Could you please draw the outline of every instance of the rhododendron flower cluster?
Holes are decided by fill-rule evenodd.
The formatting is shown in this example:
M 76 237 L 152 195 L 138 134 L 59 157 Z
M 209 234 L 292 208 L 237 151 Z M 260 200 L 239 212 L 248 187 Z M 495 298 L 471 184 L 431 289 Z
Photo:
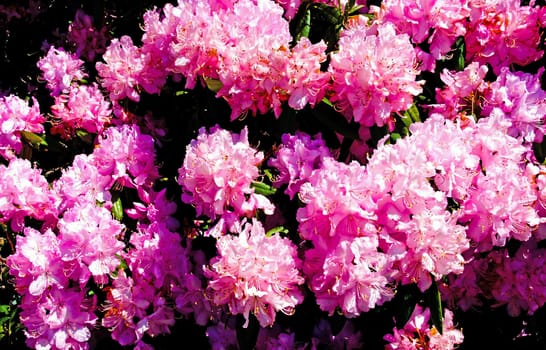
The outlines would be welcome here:
M 414 43 L 419 44 L 426 42 L 429 46 L 430 53 L 434 60 L 442 59 L 451 49 L 457 38 L 465 34 L 466 30 L 465 24 L 471 12 L 468 0 L 447 1 L 443 0 L 434 1 L 424 0 L 413 1 L 403 0 L 387 0 L 381 2 L 381 7 L 372 7 L 371 12 L 376 14 L 379 21 L 393 23 L 399 32 L 409 34 Z
M 24 227 L 26 217 L 31 217 L 48 223 L 54 223 L 57 219 L 57 206 L 58 202 L 57 198 L 52 191 L 50 191 L 48 182 L 42 175 L 40 169 L 34 168 L 28 160 L 16 158 L 10 161 L 8 166 L 0 165 L 0 176 L 4 180 L 0 182 L 0 215 L 2 223 L 9 223 L 11 228 L 15 231 L 21 231 Z
M 264 196 L 255 192 L 250 184 L 260 176 L 258 167 L 262 162 L 265 155 L 251 147 L 248 141 L 247 129 L 243 129 L 240 134 L 233 134 L 216 126 L 209 131 L 204 128 L 199 129 L 199 135 L 187 147 L 183 166 L 179 170 L 178 182 L 183 187 L 182 202 L 194 204 L 198 216 L 204 215 L 212 219 L 220 219 L 225 224 L 220 224 L 219 231 L 223 231 L 223 225 L 231 226 L 241 217 L 254 215 L 258 209 L 262 209 L 267 214 L 272 214 L 274 210 L 272 203 Z
M 439 349 L 470 348 L 483 331 L 492 347 L 506 346 L 544 348 L 546 201 L 546 108 L 544 40 L 546 21 L 544 1 L 456 0 L 382 0 L 182 0 L 154 8 L 153 1 L 137 2 L 128 13 L 122 4 L 107 1 L 92 5 L 32 2 L 25 8 L 0 4 L 0 18 L 7 19 L 0 41 L 0 65 L 8 73 L 24 55 L 34 73 L 1 82 L 0 108 L 0 281 L 9 281 L 0 287 L 0 347 L 51 349 L 129 348 L 150 350 L 191 336 L 198 348 L 227 349 Z M 44 19 L 52 10 L 68 21 L 46 36 L 38 30 L 19 31 L 31 22 L 52 28 Z M 30 48 L 14 52 L 12 42 L 28 39 Z M 130 31 L 125 27 L 138 10 L 138 22 Z
M 260 221 L 242 223 L 242 230 L 235 235 L 224 235 L 218 238 L 217 245 L 219 255 L 211 260 L 211 266 L 204 271 L 205 276 L 210 279 L 207 290 L 212 294 L 211 303 L 220 306 L 227 306 L 231 314 L 241 314 L 245 317 L 247 326 L 250 312 L 254 314 L 262 327 L 269 326 L 274 323 L 277 310 L 287 314 L 293 314 L 296 305 L 303 301 L 303 295 L 299 286 L 305 281 L 299 273 L 301 263 L 297 256 L 296 246 L 289 240 L 278 235 L 267 237 Z
M 449 281 L 449 285 L 444 285 L 442 296 L 452 307 L 460 307 L 466 310 L 479 307 L 484 303 L 490 303 L 491 306 L 496 308 L 505 306 L 509 314 L 515 317 L 522 313 L 533 314 L 546 303 L 544 272 L 544 248 L 538 247 L 535 238 L 528 241 L 523 242 L 513 255 L 506 249 L 491 251 L 487 256 L 474 260 L 467 265 L 463 274 Z
M 386 335 L 385 338 L 389 343 L 385 349 L 399 349 L 403 350 L 420 349 L 453 349 L 463 342 L 463 335 L 461 331 L 455 328 L 453 321 L 453 313 L 447 309 L 444 310 L 445 314 L 442 325 L 443 331 L 436 329 L 436 327 L 430 325 L 430 310 L 417 305 L 414 310 L 409 320 L 402 329 L 393 329 L 393 334 Z
M 82 79 L 87 75 L 82 69 L 84 62 L 77 58 L 77 56 L 66 51 L 62 48 L 57 48 L 51 46 L 46 56 L 40 59 L 37 64 L 38 68 L 42 71 L 42 77 L 46 82 L 52 96 L 57 96 L 63 93 L 67 93 L 73 81 L 77 81 Z
M 110 122 L 111 114 L 110 103 L 105 100 L 96 83 L 89 85 L 71 85 L 67 94 L 60 95 L 55 98 L 56 103 L 52 107 L 52 112 L 55 119 L 54 124 L 51 129 L 51 133 L 58 134 L 63 138 L 67 139 L 73 137 L 78 130 L 82 130 L 91 133 L 100 134 Z
M 495 74 L 499 74 L 502 67 L 507 67 L 513 64 L 524 66 L 541 58 L 545 52 L 538 47 L 541 41 L 540 34 L 540 29 L 546 27 L 546 8 L 542 6 L 535 6 L 535 1 L 531 1 L 528 6 L 521 6 L 520 1 L 516 0 L 503 1 L 499 0 L 486 1 L 478 0 L 470 0 L 471 13 L 469 19 L 465 36 L 466 48 L 466 60 L 485 64 L 490 64 Z
M 395 28 L 391 23 L 369 25 L 366 20 L 362 20 L 341 32 L 339 43 L 339 51 L 331 55 L 329 70 L 332 75 L 333 83 L 331 88 L 332 100 L 346 117 L 368 127 L 375 125 L 381 126 L 393 124 L 392 113 L 404 111 L 410 107 L 414 97 L 422 91 L 421 82 L 416 81 L 416 77 L 419 73 L 417 66 L 417 56 L 407 34 L 397 34 Z
M 44 128 L 43 124 L 45 120 L 44 116 L 40 112 L 40 108 L 38 102 L 34 97 L 32 100 L 32 104 L 30 107 L 28 102 L 14 95 L 8 95 L 10 96 L 0 97 L 0 155 L 4 158 L 8 160 L 14 159 L 21 151 L 23 147 L 22 137 L 24 132 L 37 133 L 44 133 Z
M 331 156 L 329 151 L 320 135 L 316 138 L 311 138 L 310 135 L 303 133 L 296 133 L 295 135 L 285 134 L 281 138 L 282 143 L 274 156 L 269 159 L 268 164 L 278 170 L 279 174 L 274 183 L 278 188 L 286 184 L 287 186 L 285 193 L 292 198 L 298 193 L 302 184 L 307 182 L 313 170 L 320 168 L 322 160 Z

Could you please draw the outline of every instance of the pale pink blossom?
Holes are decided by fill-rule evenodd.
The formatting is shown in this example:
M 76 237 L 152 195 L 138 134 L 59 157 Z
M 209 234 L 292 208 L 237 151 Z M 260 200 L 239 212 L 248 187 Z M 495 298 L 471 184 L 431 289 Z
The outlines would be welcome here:
M 254 314 L 262 327 L 270 326 L 274 324 L 277 312 L 280 311 L 288 315 L 293 314 L 295 307 L 303 301 L 303 294 L 300 287 L 304 282 L 304 278 L 300 274 L 299 269 L 301 262 L 297 256 L 296 246 L 289 240 L 276 235 L 268 237 L 259 221 L 254 220 L 244 224 L 242 230 L 237 236 L 231 235 L 225 235 L 218 238 L 217 242 L 218 256 L 214 257 L 204 272 L 209 281 L 208 290 L 212 303 L 219 306 L 226 306 L 232 314 L 242 314 L 246 320 L 244 327 L 247 327 L 250 313 Z

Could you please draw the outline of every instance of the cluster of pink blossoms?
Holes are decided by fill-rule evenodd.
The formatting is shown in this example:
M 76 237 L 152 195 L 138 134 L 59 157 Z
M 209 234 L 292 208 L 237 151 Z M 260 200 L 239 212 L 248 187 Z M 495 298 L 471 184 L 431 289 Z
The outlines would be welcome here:
M 424 309 L 417 304 L 409 320 L 402 329 L 393 328 L 393 334 L 386 335 L 385 339 L 388 343 L 385 348 L 389 350 L 402 350 L 425 349 L 435 350 L 452 349 L 463 342 L 463 335 L 461 331 L 455 328 L 453 321 L 453 313 L 449 310 L 445 309 L 442 325 L 443 330 L 439 331 L 436 327 L 429 324 L 431 318 L 430 309 Z
M 23 145 L 21 138 L 25 132 L 36 133 L 44 133 L 44 128 L 43 123 L 45 120 L 44 116 L 40 113 L 40 108 L 38 102 L 34 97 L 32 100 L 32 104 L 30 107 L 28 102 L 14 95 L 8 95 L 10 96 L 0 97 L 0 156 L 9 160 L 13 159 L 22 151 Z
M 111 121 L 111 112 L 110 104 L 104 97 L 97 84 L 94 83 L 90 85 L 82 85 L 72 84 L 68 89 L 67 94 L 63 94 L 55 97 L 55 103 L 51 108 L 54 120 L 51 130 L 51 134 L 57 134 L 66 139 L 73 137 L 78 130 L 81 130 L 95 134 L 101 134 L 105 128 Z
M 209 279 L 208 286 L 212 303 L 218 306 L 227 306 L 231 315 L 242 314 L 246 320 L 244 327 L 247 327 L 250 313 L 254 314 L 262 327 L 274 325 L 277 310 L 289 315 L 294 313 L 295 307 L 303 301 L 303 295 L 300 285 L 304 284 L 304 279 L 300 274 L 301 262 L 297 256 L 296 246 L 289 239 L 274 235 L 268 238 L 262 225 L 258 220 L 241 224 L 242 230 L 236 235 L 224 235 L 218 238 L 217 243 L 218 255 L 211 260 L 209 268 L 205 269 L 204 274 Z
M 63 93 L 67 93 L 73 81 L 77 81 L 83 79 L 86 75 L 82 69 L 83 61 L 78 59 L 76 55 L 68 52 L 61 48 L 57 48 L 51 46 L 46 55 L 39 60 L 37 64 L 38 68 L 42 71 L 42 77 L 46 82 L 52 96 L 57 96 Z
M 470 117 L 486 117 L 492 114 L 501 115 L 511 123 L 507 132 L 509 135 L 517 138 L 521 136 L 525 142 L 542 142 L 544 134 L 544 123 L 546 116 L 546 92 L 541 87 L 541 79 L 544 69 L 539 69 L 537 73 L 513 72 L 504 66 L 494 82 L 488 82 L 484 80 L 488 70 L 487 66 L 481 65 L 477 62 L 471 62 L 463 71 L 457 72 L 445 70 L 440 75 L 445 87 L 436 89 L 436 104 L 430 106 L 432 112 L 442 113 L 446 118 L 454 119 L 459 117 L 463 119 Z
M 546 27 L 546 8 L 542 6 L 535 6 L 534 0 L 527 6 L 522 6 L 520 0 L 492 0 L 488 1 L 478 0 L 469 0 L 471 10 L 466 33 L 464 37 L 466 45 L 466 61 L 473 61 L 482 64 L 491 64 L 494 74 L 499 74 L 502 67 L 508 67 L 514 64 L 524 66 L 541 58 L 545 52 L 538 47 L 541 42 L 540 29 Z
M 410 35 L 412 42 L 416 44 L 428 43 L 430 54 L 419 50 L 420 58 L 424 63 L 423 70 L 434 70 L 434 64 L 427 65 L 426 62 L 434 62 L 445 57 L 451 49 L 457 38 L 466 33 L 466 21 L 471 12 L 467 0 L 448 1 L 444 0 L 433 1 L 427 0 L 388 0 L 382 1 L 380 7 L 372 6 L 370 12 L 375 14 L 378 21 L 383 23 L 388 22 L 394 24 L 398 32 Z
M 274 183 L 277 188 L 287 184 L 285 192 L 291 199 L 298 193 L 302 184 L 306 182 L 314 170 L 320 168 L 323 159 L 330 157 L 330 151 L 326 146 L 324 141 L 319 134 L 316 138 L 312 138 L 307 134 L 298 131 L 295 135 L 283 134 L 281 139 L 282 143 L 274 156 L 269 159 L 268 165 L 277 169 L 279 174 Z
M 331 100 L 346 117 L 368 127 L 375 125 L 380 126 L 387 125 L 391 128 L 394 121 L 393 112 L 400 112 L 409 108 L 413 102 L 413 97 L 422 92 L 422 81 L 416 81 L 416 77 L 419 73 L 416 53 L 407 34 L 398 34 L 391 23 L 379 24 L 375 23 L 371 24 L 362 19 L 341 32 L 339 43 L 339 50 L 331 55 L 331 62 L 328 69 L 332 76 Z
M 36 99 L 30 104 L 14 95 L 0 98 L 0 152 L 6 163 L 0 167 L 0 222 L 17 234 L 16 250 L 6 261 L 21 297 L 20 316 L 30 348 L 89 349 L 96 326 L 104 327 L 120 345 L 150 350 L 147 339 L 170 333 L 178 317 L 186 318 L 205 328 L 213 349 L 237 347 L 236 315 L 259 324 L 256 349 L 362 348 L 361 334 L 352 326 L 359 316 L 392 300 L 401 286 L 413 284 L 423 293 L 437 283 L 448 307 L 465 311 L 483 305 L 506 308 L 510 316 L 532 315 L 546 304 L 545 253 L 538 242 L 546 237 L 546 166 L 538 164 L 531 145 L 544 141 L 546 110 L 546 94 L 541 85 L 544 68 L 525 73 L 515 69 L 542 58 L 541 31 L 546 25 L 546 10 L 533 2 L 523 7 L 518 0 L 430 0 L 384 0 L 380 7 L 372 7 L 368 15 L 345 18 L 333 52 L 324 41 L 313 42 L 305 37 L 294 43 L 289 27 L 301 2 L 296 0 L 183 0 L 146 11 L 140 47 L 129 35 L 113 39 L 106 48 L 104 28 L 96 32 L 91 18 L 79 10 L 67 34 L 75 53 L 53 46 L 37 64 L 53 102 L 49 121 L 42 115 Z M 305 113 L 327 98 L 348 122 L 358 124 L 358 138 L 348 147 L 357 161 L 338 160 L 323 138 L 298 131 L 283 134 L 276 152 L 264 153 L 248 141 L 253 129 L 244 127 L 237 133 L 217 125 L 197 130 L 197 135 L 186 148 L 175 185 L 181 186 L 181 202 L 194 207 L 196 217 L 183 219 L 206 224 L 180 232 L 176 203 L 160 180 L 163 170 L 154 157 L 160 143 L 154 136 L 166 133 L 151 126 L 151 135 L 138 125 L 144 118 L 132 116 L 124 100 L 140 103 L 142 93 L 161 94 L 169 78 L 189 89 L 204 85 L 229 104 L 231 122 L 241 116 L 273 114 L 278 120 L 286 109 Z M 65 142 L 81 130 L 98 135 L 90 154 L 77 154 L 51 183 L 22 153 L 24 138 L 45 132 L 44 124 Z M 455 328 L 452 311 L 444 309 L 442 331 L 431 325 L 431 310 L 417 305 L 407 324 L 384 337 L 386 349 L 451 349 L 462 343 L 463 333 Z M 321 312 L 351 318 L 340 332 L 333 332 L 328 320 L 316 318 L 311 338 L 302 342 L 292 330 L 278 325 L 278 311 L 291 316 L 307 297 L 310 292 Z M 442 70 L 432 105 L 419 103 L 427 71 L 434 72 L 438 60 L 449 59 L 455 42 L 465 39 L 466 67 L 459 71 Z M 395 141 L 386 136 L 372 150 L 366 141 L 372 140 L 372 126 L 395 130 L 396 117 L 414 105 L 423 120 L 407 127 L 408 135 Z M 267 232 L 263 217 L 279 213 L 271 199 L 283 198 L 294 206 L 295 222 L 297 233 L 278 226 Z M 275 170 L 276 198 L 258 194 L 265 164 Z M 191 244 L 195 234 L 214 240 L 217 254 L 211 258 Z M 82 59 L 96 62 L 97 82 L 85 83 Z M 342 12 L 348 1 L 316 1 L 336 6 Z M 506 246 L 509 242 L 519 247 L 513 254 Z
M 197 216 L 205 215 L 213 220 L 220 219 L 217 228 L 208 232 L 215 236 L 221 234 L 225 227 L 231 227 L 237 223 L 240 217 L 249 217 L 254 215 L 259 208 L 269 215 L 273 214 L 275 208 L 268 198 L 255 192 L 250 184 L 260 176 L 258 167 L 262 162 L 265 155 L 251 147 L 248 141 L 248 133 L 246 128 L 242 130 L 240 134 L 235 134 L 215 126 L 208 131 L 204 128 L 199 129 L 199 135 L 187 147 L 183 165 L 179 169 L 178 183 L 183 187 L 182 201 L 195 207 Z
M 443 285 L 442 296 L 451 308 L 460 308 L 465 311 L 478 308 L 486 304 L 495 308 L 506 307 L 508 314 L 514 317 L 524 314 L 532 315 L 546 303 L 546 290 L 545 249 L 538 247 L 535 238 L 522 243 L 513 256 L 506 248 L 491 251 L 484 257 L 475 259 L 467 264 L 463 273 L 459 276 L 450 276 L 447 284 Z

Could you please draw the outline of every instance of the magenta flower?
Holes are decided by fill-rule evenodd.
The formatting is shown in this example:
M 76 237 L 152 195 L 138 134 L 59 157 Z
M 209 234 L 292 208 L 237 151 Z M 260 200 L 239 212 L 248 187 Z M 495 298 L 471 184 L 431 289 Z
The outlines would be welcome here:
M 58 224 L 59 238 L 61 242 L 62 256 L 63 261 L 73 265 L 76 273 L 70 277 L 84 285 L 91 274 L 97 284 L 107 284 L 109 275 L 117 269 L 121 263 L 119 258 L 125 245 L 121 240 L 125 227 L 111 216 L 110 211 L 103 207 L 98 207 L 92 202 L 78 203 L 64 213 Z
M 430 310 L 417 305 L 414 310 L 409 320 L 402 329 L 393 328 L 393 334 L 387 334 L 384 338 L 388 343 L 385 348 L 389 350 L 415 350 L 419 349 L 442 350 L 447 350 L 454 349 L 463 342 L 464 337 L 462 332 L 453 325 L 453 314 L 449 309 L 444 309 L 444 315 L 442 327 L 444 332 L 440 333 L 434 326 L 430 326 Z
M 112 101 L 120 100 L 126 97 L 137 102 L 141 99 L 138 86 L 139 78 L 144 67 L 144 60 L 139 48 L 135 46 L 129 36 L 123 36 L 119 39 L 113 39 L 102 57 L 104 62 L 96 62 L 96 68 L 100 77 L 101 84 L 108 92 Z
M 72 165 L 62 170 L 61 177 L 53 183 L 53 189 L 61 201 L 59 208 L 60 212 L 72 207 L 78 202 L 105 203 L 111 200 L 111 195 L 108 189 L 112 180 L 111 176 L 105 175 L 101 175 L 93 160 L 93 156 L 83 154 L 79 154 L 74 157 Z
M 97 140 L 96 147 L 92 154 L 92 160 L 101 175 L 111 177 L 111 182 L 107 188 L 111 188 L 115 183 L 132 188 L 139 187 L 151 188 L 155 180 L 159 178 L 158 169 L 155 163 L 155 140 L 149 135 L 143 134 L 137 124 L 125 124 L 118 126 L 113 126 L 106 129 Z
M 5 97 L 0 97 L 0 156 L 8 160 L 12 159 L 21 152 L 23 145 L 21 138 L 22 132 L 43 133 L 45 118 L 41 115 L 38 101 L 32 97 L 32 106 L 26 101 L 14 95 L 10 95 Z
M 243 327 L 247 327 L 250 313 L 254 314 L 262 327 L 271 326 L 275 321 L 277 310 L 289 315 L 294 312 L 294 308 L 303 301 L 303 296 L 300 286 L 305 282 L 298 269 L 301 262 L 298 258 L 296 246 L 289 240 L 276 235 L 267 237 L 260 222 L 254 220 L 244 224 L 242 229 L 238 236 L 226 235 L 219 237 L 217 242 L 218 256 L 212 259 L 209 266 L 204 270 L 205 276 L 209 279 L 208 290 L 213 304 L 228 307 L 231 314 L 242 314 L 247 321 Z
M 60 95 L 62 93 L 68 93 L 68 90 L 73 81 L 77 81 L 83 79 L 86 75 L 82 70 L 83 61 L 77 58 L 76 55 L 69 53 L 60 48 L 58 49 L 53 46 L 51 46 L 46 56 L 40 59 L 37 64 L 38 68 L 42 71 L 42 78 L 46 81 L 48 90 L 49 89 L 52 97 Z
M 413 43 L 418 44 L 425 43 L 429 44 L 430 53 L 435 60 L 441 59 L 445 57 L 458 37 L 466 33 L 466 24 L 467 18 L 470 14 L 470 9 L 468 5 L 468 0 L 458 0 L 454 1 L 438 0 L 420 0 L 416 1 L 402 0 L 388 0 L 382 2 L 380 8 L 376 7 L 371 7 L 371 12 L 376 14 L 379 21 L 383 23 L 388 22 L 394 24 L 398 32 L 408 34 L 411 38 Z
M 179 171 L 178 183 L 182 186 L 182 201 L 195 206 L 198 215 L 205 215 L 213 219 L 224 217 L 232 223 L 238 219 L 232 216 L 253 216 L 257 209 L 263 209 L 265 213 L 269 215 L 273 213 L 274 207 L 265 196 L 254 193 L 251 183 L 259 176 L 258 166 L 262 163 L 264 156 L 249 145 L 247 128 L 243 129 L 240 134 L 234 134 L 215 126 L 208 131 L 204 128 L 200 129 L 197 137 L 187 147 L 184 162 Z
M 388 255 L 378 251 L 378 235 L 341 239 L 337 245 L 326 248 L 314 248 L 306 252 L 304 263 L 304 271 L 310 288 L 315 294 L 319 308 L 332 316 L 338 309 L 348 318 L 356 317 L 391 299 L 395 295 L 391 285 L 393 281 L 392 275 L 392 259 Z
M 39 301 L 23 298 L 21 305 L 22 310 L 20 316 L 21 321 L 25 326 L 26 346 L 37 349 L 82 350 L 89 349 L 92 331 L 95 327 L 97 318 L 94 313 L 96 302 L 95 298 L 86 298 L 86 291 L 75 288 L 60 289 L 52 288 Z
M 483 65 L 487 63 L 491 64 L 494 73 L 498 75 L 503 67 L 507 67 L 515 64 L 524 66 L 541 58 L 545 52 L 540 47 L 540 30 L 546 26 L 546 8 L 542 6 L 534 6 L 534 0 L 527 6 L 521 6 L 519 0 L 494 0 L 490 1 L 470 0 L 471 15 L 466 25 L 467 29 L 465 37 L 466 49 L 466 60 L 478 62 Z
M 389 23 L 369 25 L 364 19 L 342 31 L 339 41 L 339 50 L 331 55 L 331 62 L 328 69 L 332 76 L 331 100 L 349 120 L 353 120 L 365 126 L 376 126 L 391 125 L 393 121 L 391 114 L 395 112 L 400 112 L 409 108 L 413 102 L 413 97 L 421 93 L 422 89 L 420 81 L 415 81 L 418 73 L 416 53 L 407 34 L 397 34 L 393 25 Z
M 51 129 L 51 133 L 60 135 L 63 139 L 67 139 L 71 138 L 75 135 L 76 131 L 81 130 L 96 134 L 100 134 L 110 122 L 111 118 L 111 112 L 110 103 L 106 101 L 95 82 L 91 85 L 80 85 L 74 84 L 69 87 L 67 94 L 60 95 L 55 98 L 55 104 L 51 107 L 54 118 L 53 125 Z
M 62 289 L 68 287 L 69 281 L 63 270 L 64 264 L 61 259 L 61 253 L 60 242 L 52 231 L 48 230 L 42 234 L 36 230 L 28 227 L 24 230 L 25 236 L 17 236 L 17 248 L 16 252 L 7 258 L 7 265 L 10 269 L 10 274 L 15 277 L 15 286 L 18 292 L 22 295 L 26 295 L 30 298 L 39 299 L 43 293 L 53 287 Z
M 302 184 L 306 182 L 311 175 L 312 171 L 320 167 L 323 158 L 330 157 L 330 152 L 319 134 L 314 138 L 302 132 L 296 132 L 295 135 L 286 134 L 282 135 L 281 144 L 274 157 L 268 159 L 268 165 L 276 168 L 280 172 L 274 184 L 277 187 L 287 184 L 288 185 L 285 191 L 291 199 L 298 193 Z
M 489 88 L 484 93 L 484 100 L 482 114 L 489 115 L 494 108 L 499 108 L 512 123 L 508 131 L 509 136 L 517 137 L 522 136 L 526 142 L 534 142 L 541 143 L 546 131 L 544 124 L 546 117 L 546 91 L 542 90 L 541 85 L 541 77 L 545 68 L 540 69 L 535 75 L 522 72 L 512 72 L 506 67 L 502 67 L 496 81 L 490 84 Z
M 28 160 L 16 158 L 11 160 L 8 166 L 0 165 L 0 177 L 4 180 L 0 182 L 0 204 L 1 222 L 6 223 L 10 223 L 11 228 L 15 231 L 19 231 L 23 230 L 25 217 L 30 217 L 42 221 L 45 227 L 47 227 L 55 223 L 57 219 L 57 211 L 58 199 L 50 189 L 47 180 L 41 173 L 40 169 L 34 168 Z

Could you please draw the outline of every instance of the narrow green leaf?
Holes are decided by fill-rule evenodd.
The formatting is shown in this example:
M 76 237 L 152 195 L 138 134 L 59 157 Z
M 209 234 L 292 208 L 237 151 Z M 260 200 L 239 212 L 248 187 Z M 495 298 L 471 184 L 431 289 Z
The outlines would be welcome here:
M 279 233 L 283 234 L 287 234 L 290 232 L 285 227 L 281 226 L 277 226 L 267 231 L 266 236 L 269 237 Z
M 276 189 L 270 185 L 258 181 L 254 181 L 251 183 L 251 187 L 255 189 L 255 193 L 260 194 L 266 196 L 272 195 L 276 193 Z
M 120 197 L 119 196 L 114 199 L 113 200 L 112 209 L 111 211 L 113 216 L 116 220 L 121 221 L 123 218 L 123 207 L 122 202 Z
M 465 67 L 465 62 L 466 48 L 465 44 L 464 37 L 459 37 L 457 40 L 455 45 L 456 49 L 455 53 L 456 55 L 456 69 L 459 71 L 463 71 Z
M 175 92 L 175 96 L 178 96 L 187 95 L 189 92 L 185 90 L 180 90 Z
M 429 295 L 429 306 L 431 314 L 431 318 L 433 326 L 437 329 L 440 334 L 443 334 L 443 310 L 441 301 L 441 297 L 436 281 L 433 280 L 432 284 L 428 291 Z
M 302 16 L 299 19 L 296 24 L 296 29 L 295 42 L 299 41 L 302 37 L 309 37 L 311 28 L 311 12 L 309 7 L 306 7 L 304 11 Z
M 41 146 L 47 147 L 48 145 L 47 141 L 45 140 L 45 136 L 43 136 L 27 131 L 22 131 L 21 134 L 22 138 L 31 145 L 35 148 L 39 148 Z
M 413 105 L 403 113 L 410 118 L 412 122 L 421 122 L 419 110 L 415 104 L 411 104 Z

